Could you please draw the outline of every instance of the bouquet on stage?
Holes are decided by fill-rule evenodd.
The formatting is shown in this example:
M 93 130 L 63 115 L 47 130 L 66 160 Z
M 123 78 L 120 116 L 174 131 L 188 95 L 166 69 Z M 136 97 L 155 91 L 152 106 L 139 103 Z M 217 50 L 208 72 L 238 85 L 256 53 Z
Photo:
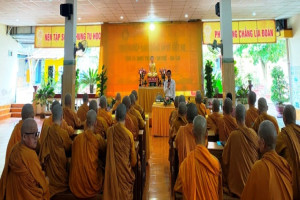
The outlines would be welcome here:
M 146 73 L 147 73 L 145 69 L 141 68 L 140 70 L 139 68 L 139 73 L 140 77 L 139 82 L 139 86 L 142 86 L 143 84 Z
M 169 97 L 165 97 L 164 100 L 164 106 L 166 106 L 171 105 L 172 101 Z

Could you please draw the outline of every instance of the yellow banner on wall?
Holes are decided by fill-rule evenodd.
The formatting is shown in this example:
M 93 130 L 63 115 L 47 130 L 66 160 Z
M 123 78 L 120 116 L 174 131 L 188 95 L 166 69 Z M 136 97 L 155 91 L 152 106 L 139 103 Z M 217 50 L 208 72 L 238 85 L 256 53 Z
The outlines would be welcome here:
M 64 46 L 64 40 L 65 28 L 62 26 L 55 26 L 51 27 L 46 26 L 44 27 L 36 27 L 35 34 L 35 48 L 63 48 Z M 88 47 L 100 47 L 101 33 L 101 26 L 99 25 L 95 25 L 91 26 L 77 26 L 76 35 L 76 44 L 81 41 L 86 40 L 88 45 Z
M 234 44 L 267 43 L 276 43 L 276 35 L 275 20 L 261 20 L 259 21 L 236 21 L 232 22 L 232 30 L 233 42 Z M 203 22 L 203 44 L 212 44 L 215 39 L 218 43 L 220 43 L 221 37 L 220 26 L 220 22 Z

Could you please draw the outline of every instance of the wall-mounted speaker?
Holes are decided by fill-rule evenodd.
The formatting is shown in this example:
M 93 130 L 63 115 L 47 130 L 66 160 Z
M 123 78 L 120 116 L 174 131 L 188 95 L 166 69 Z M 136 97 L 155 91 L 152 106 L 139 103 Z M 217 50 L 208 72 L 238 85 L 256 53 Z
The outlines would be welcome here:
M 287 26 L 287 19 L 278 19 L 280 20 L 276 20 L 276 31 L 278 32 L 282 30 L 288 29 Z
M 215 6 L 215 13 L 219 18 L 220 16 L 220 2 L 217 2 Z
M 65 4 L 61 4 L 60 7 L 60 15 L 68 18 L 69 21 L 71 19 L 71 15 L 73 15 L 73 4 L 67 3 Z

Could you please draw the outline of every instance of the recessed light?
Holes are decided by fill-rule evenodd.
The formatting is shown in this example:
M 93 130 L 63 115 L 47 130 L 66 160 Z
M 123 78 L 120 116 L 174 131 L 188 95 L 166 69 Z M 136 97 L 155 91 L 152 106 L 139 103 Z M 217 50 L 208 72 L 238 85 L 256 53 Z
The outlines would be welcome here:
M 252 15 L 255 16 L 256 16 L 256 12 L 253 12 Z
M 155 26 L 152 22 L 149 27 L 152 32 L 155 28 Z
M 17 23 L 19 20 L 20 19 L 16 19 Z
M 78 16 L 78 20 L 81 20 L 80 16 L 79 18 Z
M 185 18 L 188 18 L 188 14 L 185 14 Z
M 120 19 L 123 20 L 125 18 L 122 16 L 120 16 Z

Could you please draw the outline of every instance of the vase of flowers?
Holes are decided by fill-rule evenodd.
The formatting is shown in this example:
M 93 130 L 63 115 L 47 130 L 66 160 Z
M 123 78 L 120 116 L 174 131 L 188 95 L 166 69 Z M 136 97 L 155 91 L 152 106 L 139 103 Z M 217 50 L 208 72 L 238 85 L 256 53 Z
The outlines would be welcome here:
M 142 86 L 143 84 L 144 78 L 146 74 L 147 73 L 145 69 L 141 68 L 140 70 L 139 68 L 139 73 L 140 77 L 139 82 L 139 86 Z
M 165 97 L 164 100 L 164 106 L 167 106 L 171 104 L 172 102 L 172 101 L 169 97 Z
M 161 79 L 164 80 L 162 82 L 164 83 L 165 82 L 166 70 L 165 68 L 161 69 L 159 71 L 161 75 Z M 162 83 L 162 85 L 163 85 L 163 84 Z

